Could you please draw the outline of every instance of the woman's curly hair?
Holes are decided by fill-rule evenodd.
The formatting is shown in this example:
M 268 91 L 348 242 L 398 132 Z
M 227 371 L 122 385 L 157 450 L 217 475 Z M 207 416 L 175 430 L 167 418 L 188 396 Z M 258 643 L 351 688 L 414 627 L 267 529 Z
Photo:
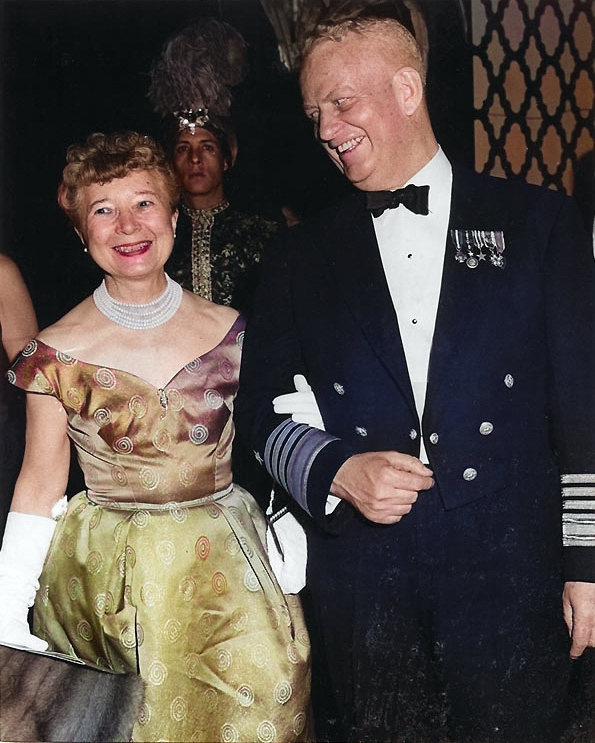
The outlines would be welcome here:
M 58 203 L 68 216 L 76 228 L 81 224 L 80 206 L 80 193 L 81 189 L 92 184 L 102 184 L 128 175 L 134 171 L 156 171 L 162 178 L 172 212 L 175 210 L 180 196 L 180 188 L 174 172 L 161 146 L 150 136 L 131 131 L 123 131 L 108 135 L 101 133 L 94 133 L 89 136 L 85 143 L 72 145 L 67 149 L 66 164 L 58 190 Z

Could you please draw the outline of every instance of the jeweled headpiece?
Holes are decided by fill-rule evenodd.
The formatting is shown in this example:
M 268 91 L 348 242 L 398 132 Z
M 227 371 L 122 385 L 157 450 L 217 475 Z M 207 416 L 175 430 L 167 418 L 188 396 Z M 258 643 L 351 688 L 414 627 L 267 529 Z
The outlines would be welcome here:
M 178 119 L 178 129 L 188 129 L 192 135 L 195 133 L 196 127 L 203 128 L 210 122 L 208 109 L 204 108 L 200 108 L 195 110 L 191 109 L 181 110 L 173 112 L 173 116 Z

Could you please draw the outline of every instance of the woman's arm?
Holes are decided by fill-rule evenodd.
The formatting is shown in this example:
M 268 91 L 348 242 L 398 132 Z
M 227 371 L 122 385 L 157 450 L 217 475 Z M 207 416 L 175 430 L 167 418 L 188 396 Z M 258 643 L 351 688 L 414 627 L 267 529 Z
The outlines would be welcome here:
M 0 317 L 1 339 L 8 359 L 11 363 L 28 341 L 36 335 L 38 330 L 37 322 L 32 302 L 21 274 L 16 264 L 8 256 L 0 255 Z
M 57 523 L 51 517 L 53 506 L 63 497 L 67 482 L 70 456 L 66 414 L 60 403 L 52 397 L 35 393 L 27 393 L 27 432 L 24 462 L 16 485 L 10 512 L 7 518 L 0 556 L 0 641 L 40 650 L 48 648 L 45 641 L 32 635 L 27 620 L 28 610 L 33 604 L 39 585 L 39 579 Z
M 64 496 L 68 480 L 70 461 L 70 445 L 67 433 L 67 415 L 61 403 L 55 397 L 33 393 L 27 393 L 27 410 L 26 446 L 22 467 L 16 483 L 11 507 L 11 511 L 40 515 L 49 517 L 56 502 Z

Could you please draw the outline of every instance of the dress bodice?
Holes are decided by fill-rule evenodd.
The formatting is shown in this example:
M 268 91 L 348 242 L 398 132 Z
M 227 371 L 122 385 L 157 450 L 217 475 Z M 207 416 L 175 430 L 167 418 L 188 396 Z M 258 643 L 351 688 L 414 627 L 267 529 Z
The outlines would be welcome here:
M 37 340 L 29 343 L 8 373 L 9 382 L 30 392 L 53 395 L 64 405 L 68 418 L 68 434 L 74 443 L 89 494 L 94 500 L 154 503 L 194 500 L 222 490 L 231 485 L 231 446 L 234 432 L 232 418 L 233 400 L 237 391 L 244 321 L 240 315 L 221 342 L 211 350 L 187 364 L 161 389 L 131 373 L 80 361 Z

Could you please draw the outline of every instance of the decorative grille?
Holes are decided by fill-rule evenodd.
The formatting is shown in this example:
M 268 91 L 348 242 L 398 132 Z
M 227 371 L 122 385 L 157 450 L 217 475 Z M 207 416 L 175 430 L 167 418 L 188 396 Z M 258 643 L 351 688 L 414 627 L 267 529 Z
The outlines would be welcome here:
M 529 181 L 572 193 L 580 159 L 593 156 L 595 136 L 595 13 L 593 0 L 471 0 L 472 42 L 474 58 L 474 104 L 476 169 L 498 175 L 523 177 Z

